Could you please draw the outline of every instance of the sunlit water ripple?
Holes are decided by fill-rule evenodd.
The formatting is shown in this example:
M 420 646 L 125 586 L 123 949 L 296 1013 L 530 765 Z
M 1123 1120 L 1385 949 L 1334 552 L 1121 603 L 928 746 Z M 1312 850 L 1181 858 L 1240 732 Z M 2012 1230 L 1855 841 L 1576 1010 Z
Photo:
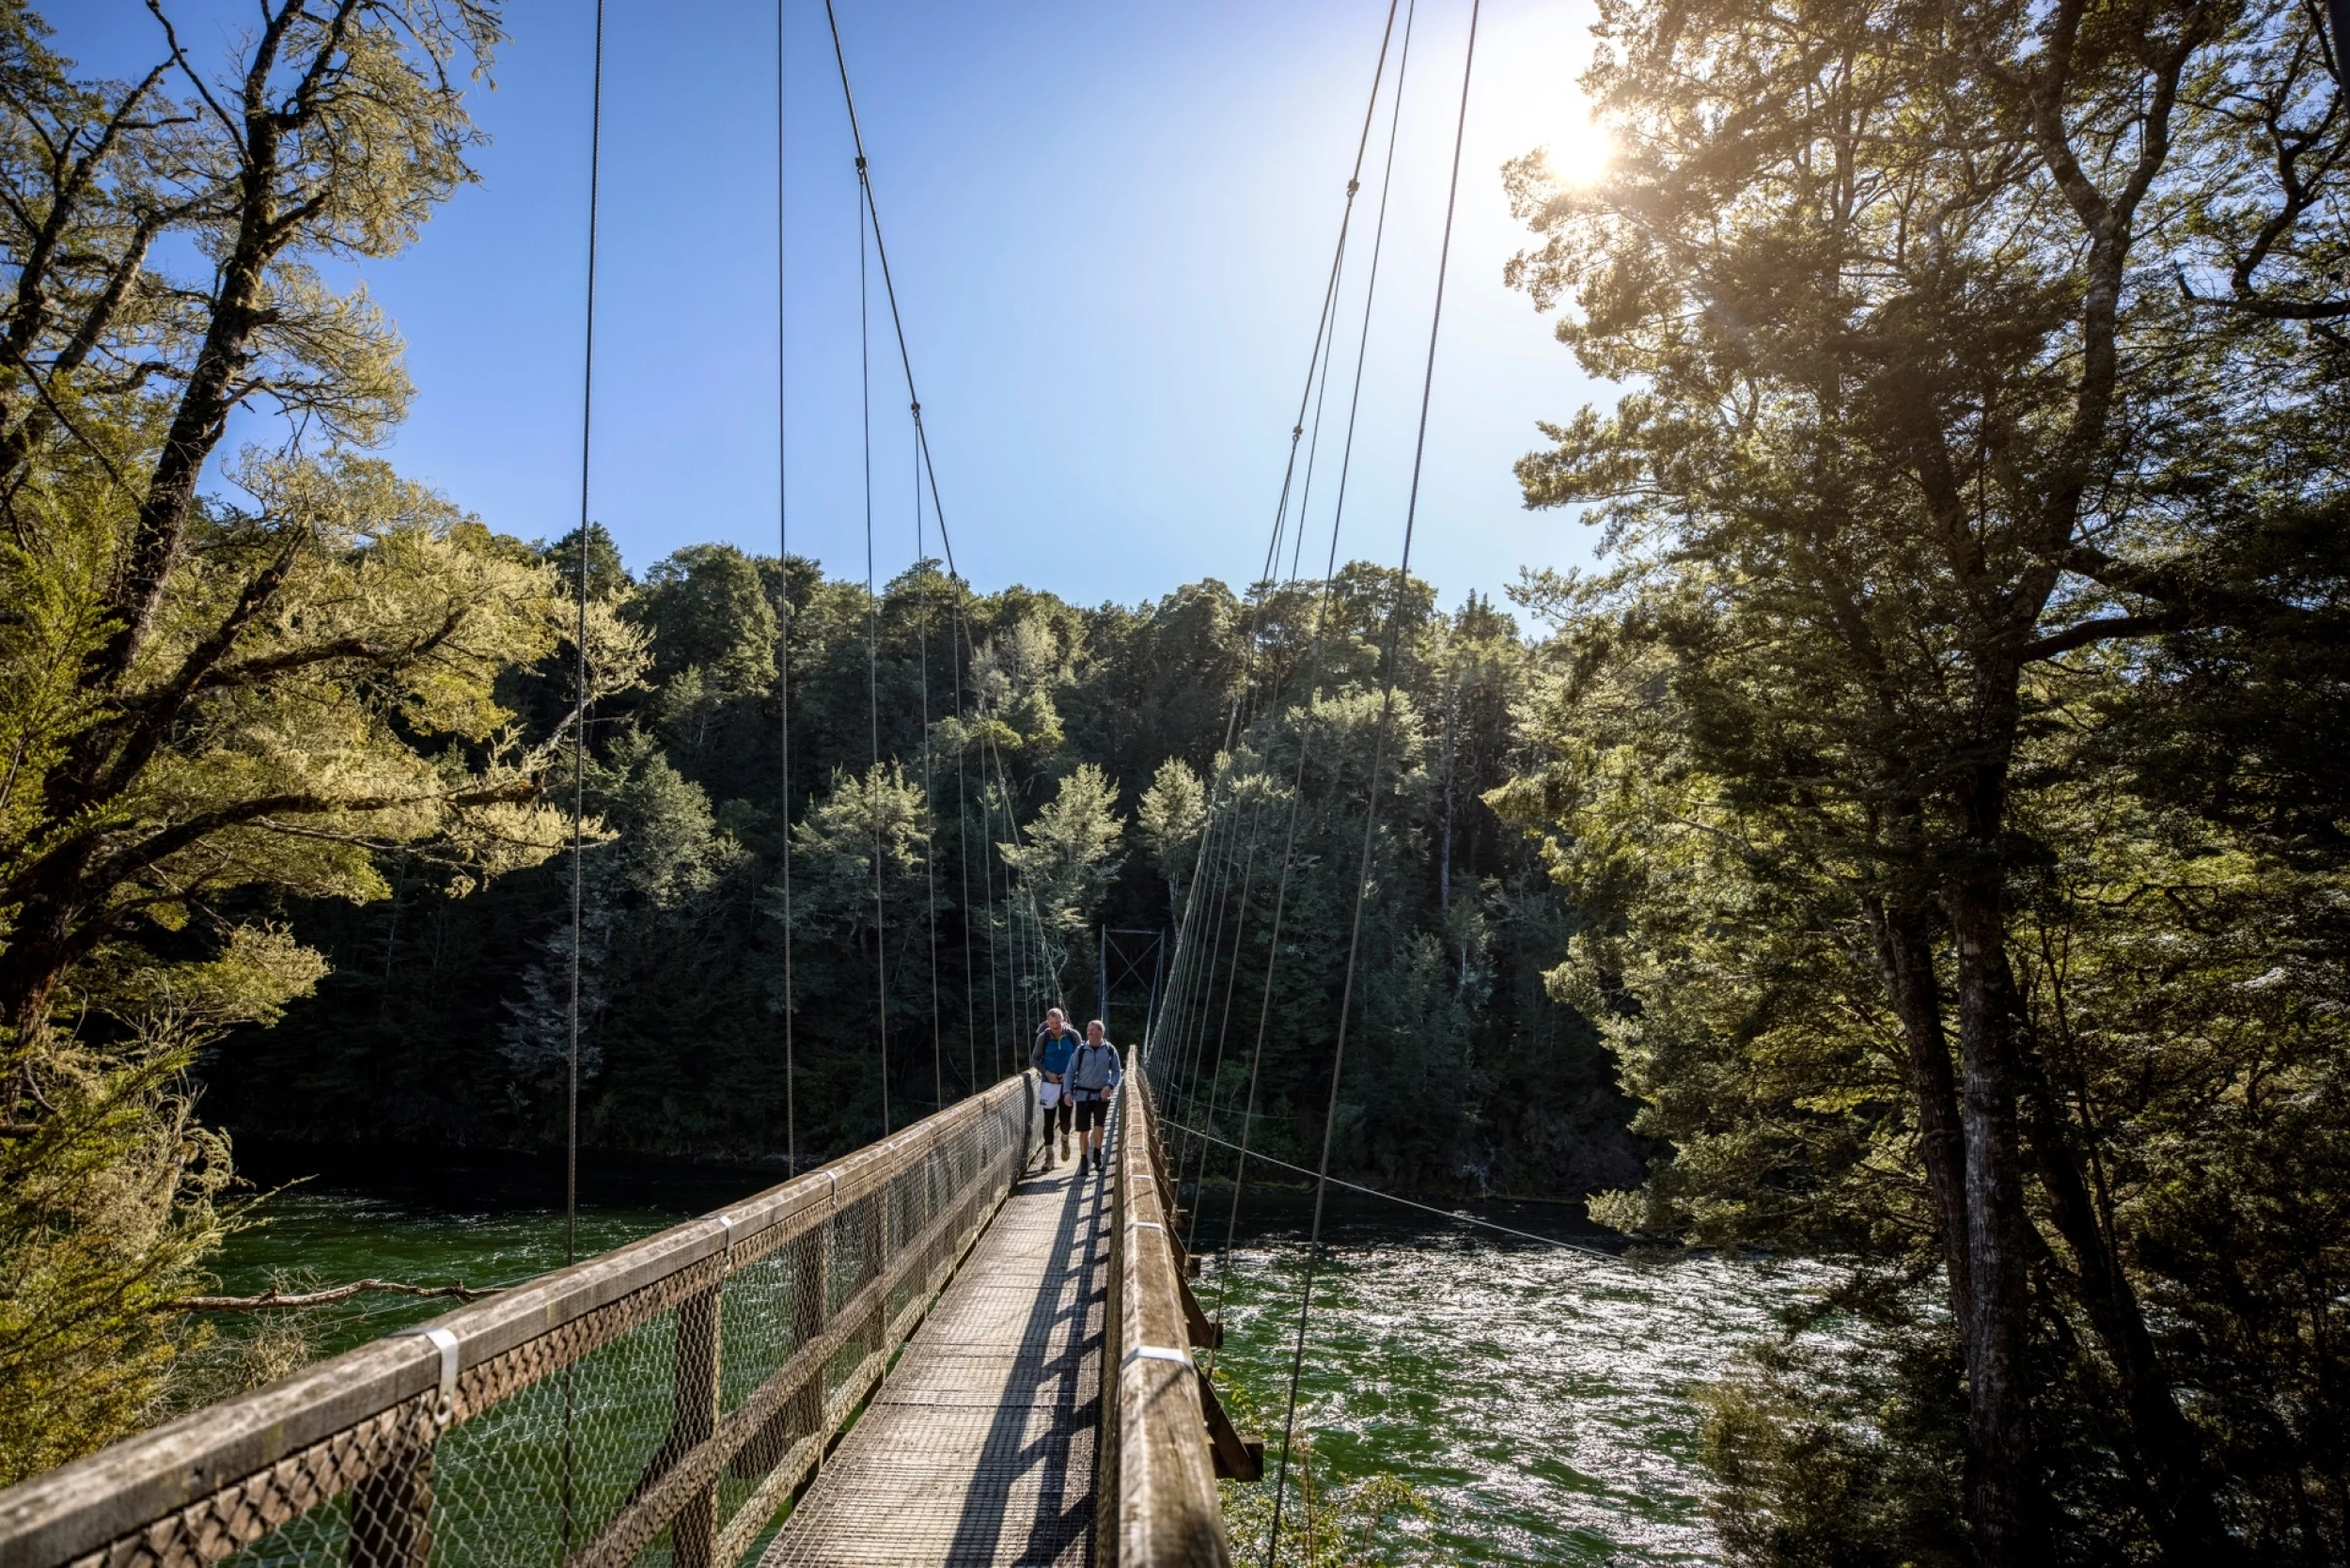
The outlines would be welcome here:
M 1704 1517 L 1692 1384 L 1717 1374 L 1727 1357 L 1771 1327 L 1773 1309 L 1829 1282 L 1833 1270 L 1813 1261 L 1761 1262 L 1716 1256 L 1640 1262 L 1493 1240 L 1465 1231 L 1404 1232 L 1359 1224 L 1335 1232 L 1319 1278 L 1299 1408 L 1330 1479 L 1343 1482 L 1387 1471 L 1414 1484 L 1433 1507 L 1426 1529 L 1434 1555 L 1467 1562 L 1707 1563 L 1720 1561 L 1718 1543 Z M 1262 1240 L 1236 1250 L 1228 1314 L 1227 1366 L 1277 1434 L 1306 1252 L 1300 1240 Z M 1220 1286 L 1213 1262 L 1201 1294 L 1212 1303 Z

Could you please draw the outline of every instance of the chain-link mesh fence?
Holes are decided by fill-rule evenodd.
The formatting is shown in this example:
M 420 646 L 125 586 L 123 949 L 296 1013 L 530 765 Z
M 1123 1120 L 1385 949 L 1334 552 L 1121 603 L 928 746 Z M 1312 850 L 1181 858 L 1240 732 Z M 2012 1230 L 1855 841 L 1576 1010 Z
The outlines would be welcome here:
M 364 1568 L 670 1565 L 697 1568 L 738 1562 L 799 1487 L 1008 1193 L 1032 1150 L 1034 1092 L 1024 1075 L 932 1117 L 893 1138 L 739 1204 L 327 1361 L 276 1386 L 204 1410 L 0 1495 L 0 1568 L 274 1568 L 339 1562 Z

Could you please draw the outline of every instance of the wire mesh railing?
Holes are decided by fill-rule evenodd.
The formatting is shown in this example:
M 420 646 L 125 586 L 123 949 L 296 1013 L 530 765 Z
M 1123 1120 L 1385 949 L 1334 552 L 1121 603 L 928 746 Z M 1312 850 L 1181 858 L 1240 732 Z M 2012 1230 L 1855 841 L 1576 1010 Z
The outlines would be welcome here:
M 0 1494 L 0 1568 L 276 1568 L 333 1562 L 362 1568 L 533 1564 L 560 1568 L 736 1564 L 803 1483 L 1008 1194 L 1035 1147 L 1034 1087 L 1026 1074 L 922 1121 L 893 1137 L 732 1206 L 318 1364 L 274 1386 L 199 1411 Z

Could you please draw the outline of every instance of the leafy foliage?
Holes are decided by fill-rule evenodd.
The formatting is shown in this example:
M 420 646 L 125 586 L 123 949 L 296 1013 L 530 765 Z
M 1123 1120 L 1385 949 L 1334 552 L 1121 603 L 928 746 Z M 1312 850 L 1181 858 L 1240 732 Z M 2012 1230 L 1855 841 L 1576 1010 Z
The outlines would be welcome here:
M 569 837 L 563 817 L 538 800 L 562 732 L 528 727 L 499 695 L 518 667 L 555 655 L 574 618 L 537 554 L 365 453 L 401 417 L 409 393 L 396 336 L 360 289 L 336 291 L 318 267 L 395 255 L 469 172 L 464 85 L 500 41 L 495 7 L 466 0 L 351 0 L 324 14 L 298 3 L 269 4 L 217 78 L 200 73 L 158 7 L 150 72 L 132 84 L 79 78 L 23 3 L 0 5 L 0 1480 L 70 1457 L 138 1425 L 158 1409 L 176 1354 L 194 1345 L 165 1306 L 191 1289 L 228 1218 L 215 1202 L 230 1175 L 227 1139 L 196 1124 L 186 1072 L 225 1028 L 272 1021 L 321 980 L 326 963 L 277 917 L 283 901 L 380 901 L 385 861 L 430 870 L 451 895 L 546 859 Z M 600 606 L 589 615 L 593 686 L 607 694 L 634 679 L 637 639 Z M 218 451 L 239 412 L 280 418 L 282 440 L 236 454 Z
M 1222 904 L 1215 1008 L 1183 1019 L 1171 1090 L 1229 1135 L 1239 1127 L 1290 801 L 1301 808 L 1258 1103 L 1258 1146 L 1290 1158 L 1319 1141 L 1377 693 L 1370 683 L 1392 575 L 1351 567 L 1332 595 L 1332 630 L 1308 660 L 1319 585 L 1191 586 L 1146 606 L 1079 610 L 1032 588 L 978 596 L 924 563 L 872 601 L 810 564 L 697 549 L 604 592 L 615 620 L 647 634 L 648 684 L 598 703 L 583 793 L 616 839 L 588 852 L 583 909 L 583 1124 L 591 1144 L 659 1153 L 752 1157 L 853 1148 L 906 1117 L 1020 1064 L 1043 1006 L 1098 1012 L 1096 930 L 1173 928 L 1168 867 Z M 1642 1156 L 1590 1027 L 1543 991 L 1541 969 L 1573 921 L 1525 843 L 1500 831 L 1480 798 L 1525 755 L 1509 726 L 1531 666 L 1509 619 L 1481 604 L 1443 618 L 1415 584 L 1400 740 L 1406 760 L 1384 809 L 1371 963 L 1356 997 L 1370 1022 L 1341 1105 L 1349 1168 L 1421 1189 L 1572 1193 L 1637 1180 Z M 391 856 L 389 901 L 290 905 L 295 931 L 334 956 L 336 971 L 275 1029 L 241 1031 L 205 1067 L 210 1108 L 242 1133 L 286 1138 L 529 1145 L 557 1137 L 569 1025 L 569 883 L 557 865 L 506 877 L 461 901 Z M 773 666 L 744 688 L 711 683 L 739 614 L 754 645 L 777 624 L 791 635 L 791 972 L 785 980 L 781 724 Z M 1234 682 L 1249 668 L 1252 621 L 1258 667 L 1288 670 L 1285 698 L 1223 755 Z M 500 689 L 532 727 L 560 724 L 568 687 L 559 653 Z M 1131 1046 L 1149 994 L 1145 974 L 1108 997 L 1112 1037 Z M 1201 816 L 1211 789 L 1229 792 L 1247 824 L 1202 851 Z M 926 680 L 932 715 L 927 780 L 920 714 Z M 575 538 L 545 548 L 557 567 L 577 557 Z
M 1585 921 L 1552 982 L 1607 1035 L 1670 1161 L 1601 1206 L 1618 1223 L 1696 1240 L 1866 1243 L 1894 1274 L 1938 1276 L 1946 1314 L 1906 1307 L 1888 1318 L 1956 1357 L 1956 1426 L 1896 1420 L 1869 1368 L 1847 1363 L 1817 1386 L 1769 1370 L 1720 1390 L 1717 1453 L 1752 1523 L 1733 1542 L 1757 1560 L 2342 1561 L 2350 1544 L 2338 1455 L 2342 1218 L 2334 1201 L 2340 976 L 2329 949 L 2340 885 L 2341 512 L 2343 99 L 2308 10 L 2280 5 L 1668 6 L 1617 0 L 1588 83 L 1621 152 L 1607 179 L 1573 190 L 1527 159 L 1509 177 L 1539 243 L 1512 267 L 1590 370 L 1630 384 L 1612 411 L 1582 410 L 1518 467 L 1529 504 L 1589 507 L 1615 560 L 1595 581 L 1535 575 L 1520 598 L 1557 625 L 1532 721 L 1546 756 L 1492 799 L 1533 833 Z M 1943 1527 L 1953 1452 L 1959 1533 Z
M 0 1142 L 0 1480 L 13 1482 L 145 1427 L 165 1397 L 178 1356 L 188 1344 L 167 1304 L 201 1284 L 203 1262 L 228 1222 L 215 1203 L 230 1175 L 227 1139 L 196 1125 L 182 1079 L 200 1038 L 159 1021 L 136 1043 L 100 1052 L 59 1042 L 39 1052 L 11 1051 L 10 1074 L 28 1098 L 37 1094 L 45 1113 Z
M 1114 809 L 1114 790 L 1099 766 L 1082 762 L 1059 782 L 1058 791 L 1029 823 L 1025 842 L 998 845 L 1009 864 L 1019 876 L 1023 897 L 1031 903 L 1043 934 L 1045 960 L 1057 991 L 1066 991 L 1071 950 L 1086 949 L 1091 921 L 1120 863 L 1115 853 L 1124 828 Z
M 1169 920 L 1181 917 L 1183 880 L 1196 863 L 1199 838 L 1207 821 L 1207 791 L 1198 774 L 1181 757 L 1170 757 L 1160 765 L 1139 801 L 1136 825 L 1150 856 L 1167 882 Z

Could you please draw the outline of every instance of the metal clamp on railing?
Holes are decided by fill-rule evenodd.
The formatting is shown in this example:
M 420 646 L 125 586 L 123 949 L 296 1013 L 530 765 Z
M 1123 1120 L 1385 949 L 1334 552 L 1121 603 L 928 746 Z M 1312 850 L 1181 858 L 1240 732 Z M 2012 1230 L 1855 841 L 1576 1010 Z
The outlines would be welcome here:
M 436 1403 L 431 1410 L 435 1430 L 445 1430 L 453 1422 L 455 1412 L 455 1395 L 461 1357 L 461 1343 L 456 1334 L 446 1327 L 435 1325 L 403 1330 L 400 1337 L 424 1338 L 439 1352 L 439 1378 Z

